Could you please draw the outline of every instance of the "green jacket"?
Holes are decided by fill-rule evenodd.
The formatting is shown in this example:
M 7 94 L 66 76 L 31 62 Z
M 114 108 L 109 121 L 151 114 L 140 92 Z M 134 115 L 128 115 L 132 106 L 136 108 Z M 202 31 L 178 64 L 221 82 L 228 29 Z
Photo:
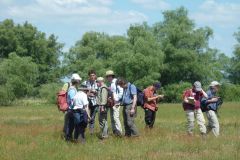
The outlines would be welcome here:
M 97 104 L 101 106 L 105 106 L 107 104 L 108 94 L 108 90 L 106 85 L 104 85 L 100 87 L 98 91 L 97 98 Z

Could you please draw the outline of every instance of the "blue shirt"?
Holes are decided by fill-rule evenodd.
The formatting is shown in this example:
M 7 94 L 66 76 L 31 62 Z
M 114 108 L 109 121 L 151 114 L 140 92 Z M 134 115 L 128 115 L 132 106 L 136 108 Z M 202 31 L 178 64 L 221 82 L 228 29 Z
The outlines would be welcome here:
M 133 96 L 136 95 L 137 95 L 137 91 L 136 86 L 130 83 L 128 83 L 126 90 L 125 88 L 123 93 L 122 104 L 124 105 L 128 105 L 133 103 Z
M 211 89 L 210 89 L 205 93 L 208 95 L 208 99 L 212 99 L 212 98 L 216 97 L 216 93 Z M 213 103 L 208 104 L 208 107 L 211 109 L 216 110 L 217 108 L 217 103 L 215 102 Z
M 70 109 L 72 109 L 74 107 L 73 104 L 73 99 L 74 97 L 77 93 L 77 91 L 75 87 L 71 86 L 68 90 L 67 95 L 67 102 Z

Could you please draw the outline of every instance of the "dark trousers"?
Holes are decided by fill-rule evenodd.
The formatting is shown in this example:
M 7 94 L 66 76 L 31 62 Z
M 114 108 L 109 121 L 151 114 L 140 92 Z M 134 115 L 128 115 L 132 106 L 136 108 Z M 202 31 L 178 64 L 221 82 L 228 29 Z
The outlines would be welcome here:
M 134 120 L 136 116 L 136 113 L 133 115 L 130 114 L 130 111 L 132 106 L 131 104 L 129 105 L 123 106 L 123 116 L 124 124 L 125 132 L 125 136 L 137 136 L 139 135 L 138 130 L 135 124 Z
M 74 122 L 74 129 L 75 127 L 74 134 L 74 139 L 77 140 L 79 139 L 79 135 L 81 139 L 85 139 L 85 130 L 87 126 L 88 122 L 88 119 L 87 114 L 85 110 L 77 110 L 73 112 Z
M 91 120 L 89 122 L 89 128 L 93 129 L 95 124 L 95 118 L 97 114 L 98 110 L 98 106 L 96 105 L 94 106 L 89 106 Z
M 70 140 L 72 139 L 72 135 L 74 128 L 74 121 L 73 112 L 72 110 L 68 110 L 65 114 L 64 119 L 64 129 L 63 127 L 64 136 L 66 140 Z
M 153 111 L 149 109 L 145 109 L 145 122 L 147 127 L 152 128 L 154 124 L 156 116 L 156 111 Z

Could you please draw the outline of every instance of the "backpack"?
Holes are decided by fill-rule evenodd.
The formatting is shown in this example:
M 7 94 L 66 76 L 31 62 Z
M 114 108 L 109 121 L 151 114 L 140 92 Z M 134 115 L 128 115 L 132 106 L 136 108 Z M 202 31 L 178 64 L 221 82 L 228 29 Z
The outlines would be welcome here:
M 208 102 L 207 104 L 207 99 L 202 99 L 201 102 L 201 108 L 202 112 L 205 112 L 209 110 L 213 110 L 213 111 L 217 112 L 219 108 L 220 108 L 223 103 L 222 97 L 221 99 L 220 97 L 216 103 L 215 101 L 216 105 L 216 108 L 212 108 L 211 105 L 210 107 Z
M 137 100 L 136 105 L 142 107 L 143 109 L 145 100 L 144 96 L 144 92 L 138 88 L 136 86 L 137 94 Z M 130 89 L 130 93 L 132 96 L 131 89 Z M 131 88 L 131 85 L 133 84 L 131 84 L 129 88 L 130 88 Z
M 67 91 L 61 90 L 57 93 L 57 104 L 58 110 L 63 112 L 67 111 L 68 107 L 69 107 L 67 101 Z M 70 83 L 68 83 L 68 89 L 70 87 Z

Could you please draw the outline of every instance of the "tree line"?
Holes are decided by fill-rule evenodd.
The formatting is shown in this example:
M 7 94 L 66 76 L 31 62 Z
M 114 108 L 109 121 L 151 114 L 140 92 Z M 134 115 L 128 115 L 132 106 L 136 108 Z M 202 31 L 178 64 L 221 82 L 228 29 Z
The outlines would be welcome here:
M 127 31 L 127 35 L 119 36 L 91 31 L 84 34 L 80 40 L 67 52 L 63 52 L 64 44 L 59 43 L 56 35 L 47 36 L 46 33 L 40 31 L 34 26 L 28 22 L 21 24 L 15 24 L 10 18 L 0 22 L 0 105 L 10 105 L 15 99 L 27 97 L 40 97 L 54 100 L 56 91 L 58 90 L 62 78 L 69 75 L 74 72 L 79 73 L 83 78 L 87 78 L 87 72 L 91 69 L 95 69 L 98 75 L 103 76 L 106 70 L 111 69 L 115 71 L 120 77 L 125 77 L 142 89 L 156 81 L 161 81 L 164 86 L 162 90 L 167 95 L 165 100 L 168 102 L 175 102 L 179 101 L 183 90 L 187 87 L 190 87 L 193 81 L 200 80 L 206 87 L 210 81 L 215 80 L 219 81 L 223 83 L 221 95 L 230 101 L 240 101 L 240 28 L 234 34 L 238 44 L 233 44 L 234 48 L 233 57 L 228 57 L 217 49 L 209 47 L 209 39 L 213 37 L 213 30 L 208 27 L 203 27 L 197 28 L 194 21 L 188 17 L 188 12 L 183 6 L 175 10 L 163 11 L 163 20 L 149 26 L 146 22 L 139 24 L 132 24 Z

